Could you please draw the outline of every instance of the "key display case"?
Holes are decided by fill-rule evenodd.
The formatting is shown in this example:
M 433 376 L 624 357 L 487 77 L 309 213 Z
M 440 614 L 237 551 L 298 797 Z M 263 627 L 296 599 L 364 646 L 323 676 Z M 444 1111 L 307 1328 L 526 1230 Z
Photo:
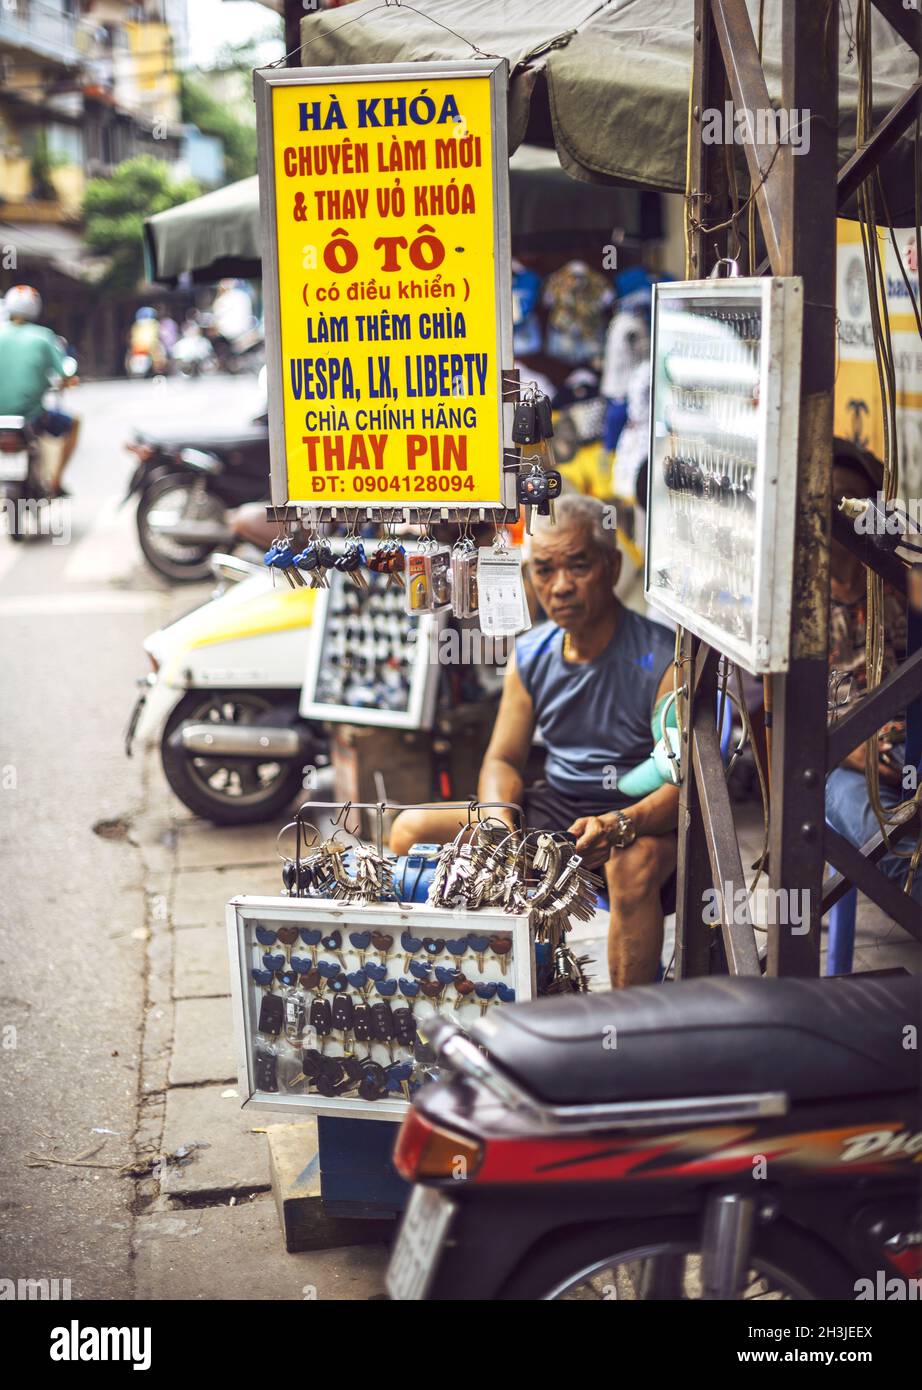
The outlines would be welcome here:
M 789 661 L 803 305 L 801 279 L 765 277 L 657 284 L 654 288 L 650 438 L 645 591 L 647 602 L 755 674 L 786 671 Z
M 404 590 L 381 574 L 367 573 L 367 589 L 361 589 L 339 572 L 330 571 L 330 587 L 317 591 L 312 632 L 299 712 L 306 718 L 408 729 L 430 729 L 435 715 L 440 667 L 432 652 L 437 652 L 437 635 L 443 614 L 408 615 Z
M 455 911 L 410 904 L 349 905 L 337 900 L 282 897 L 235 897 L 226 908 L 239 1087 L 244 1104 L 265 1109 L 394 1120 L 405 1115 L 414 1088 L 432 1078 L 425 1062 L 414 1058 L 418 1022 L 433 1012 L 451 1013 L 465 1026 L 492 1008 L 535 997 L 535 968 L 530 916 L 491 909 Z

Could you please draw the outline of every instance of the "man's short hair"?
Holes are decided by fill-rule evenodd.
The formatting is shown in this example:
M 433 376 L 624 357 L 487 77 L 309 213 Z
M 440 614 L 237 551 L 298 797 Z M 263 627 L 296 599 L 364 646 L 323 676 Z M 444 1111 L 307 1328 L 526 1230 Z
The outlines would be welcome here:
M 538 533 L 570 527 L 581 527 L 587 531 L 594 547 L 604 554 L 611 554 L 618 550 L 615 526 L 615 509 L 590 496 L 577 493 L 567 493 L 555 502 L 555 516 L 553 527 L 549 517 L 535 515 L 533 525 Z M 531 555 L 530 538 L 526 533 L 525 541 L 526 559 Z

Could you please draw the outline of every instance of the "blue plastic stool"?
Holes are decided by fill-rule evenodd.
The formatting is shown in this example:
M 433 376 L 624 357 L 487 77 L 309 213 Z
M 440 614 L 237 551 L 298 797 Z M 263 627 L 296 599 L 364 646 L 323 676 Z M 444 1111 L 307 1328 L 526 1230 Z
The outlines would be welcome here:
M 858 890 L 853 886 L 829 911 L 827 953 L 825 977 L 852 974 Z

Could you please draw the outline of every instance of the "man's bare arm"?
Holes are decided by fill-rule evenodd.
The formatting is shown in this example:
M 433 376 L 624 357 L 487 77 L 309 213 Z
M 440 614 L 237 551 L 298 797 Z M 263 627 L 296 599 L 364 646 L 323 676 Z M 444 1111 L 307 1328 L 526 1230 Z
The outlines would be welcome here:
M 501 700 L 492 736 L 484 757 L 478 785 L 478 798 L 484 802 L 508 802 L 521 805 L 524 783 L 523 776 L 530 750 L 535 723 L 532 701 L 519 676 L 512 657 L 507 668 Z M 510 815 L 497 812 L 504 819 L 511 821 Z

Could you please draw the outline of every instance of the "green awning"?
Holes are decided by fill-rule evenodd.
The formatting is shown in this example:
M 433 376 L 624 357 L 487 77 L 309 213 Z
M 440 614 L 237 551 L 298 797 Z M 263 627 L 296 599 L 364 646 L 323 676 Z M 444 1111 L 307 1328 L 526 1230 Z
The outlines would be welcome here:
M 258 179 L 255 175 L 152 216 L 145 223 L 145 250 L 147 275 L 152 280 L 175 282 L 181 274 L 189 273 L 196 282 L 211 283 L 225 277 L 255 278 L 261 276 L 261 234 L 258 194 Z
M 611 0 L 607 3 L 566 0 L 414 0 L 413 8 L 374 0 L 358 0 L 344 9 L 320 12 L 302 20 L 302 63 L 307 66 L 413 62 L 440 59 L 504 56 L 510 63 L 509 147 L 512 151 L 524 140 L 555 145 L 562 167 L 575 178 L 663 191 L 685 191 L 687 114 L 692 61 L 694 0 Z M 872 14 L 874 110 L 879 120 L 916 79 L 918 59 L 876 9 Z M 840 4 L 839 164 L 854 151 L 858 63 L 853 51 L 854 6 Z M 913 224 L 912 141 L 906 136 L 883 166 L 888 200 L 896 226 Z M 781 104 L 780 4 L 765 5 L 763 65 L 770 95 Z M 746 0 L 755 31 L 760 0 Z
M 644 227 L 646 213 L 638 191 L 613 187 L 594 187 L 571 178 L 561 169 L 554 150 L 522 145 L 510 161 L 510 202 L 513 252 L 577 248 L 584 239 L 593 243 L 639 240 L 643 234 L 659 235 L 659 228 Z M 148 218 L 145 227 L 148 273 L 152 279 L 173 283 L 182 273 L 189 273 L 197 282 L 208 283 L 229 275 L 255 279 L 261 275 L 261 234 L 257 180 L 254 176 Z

